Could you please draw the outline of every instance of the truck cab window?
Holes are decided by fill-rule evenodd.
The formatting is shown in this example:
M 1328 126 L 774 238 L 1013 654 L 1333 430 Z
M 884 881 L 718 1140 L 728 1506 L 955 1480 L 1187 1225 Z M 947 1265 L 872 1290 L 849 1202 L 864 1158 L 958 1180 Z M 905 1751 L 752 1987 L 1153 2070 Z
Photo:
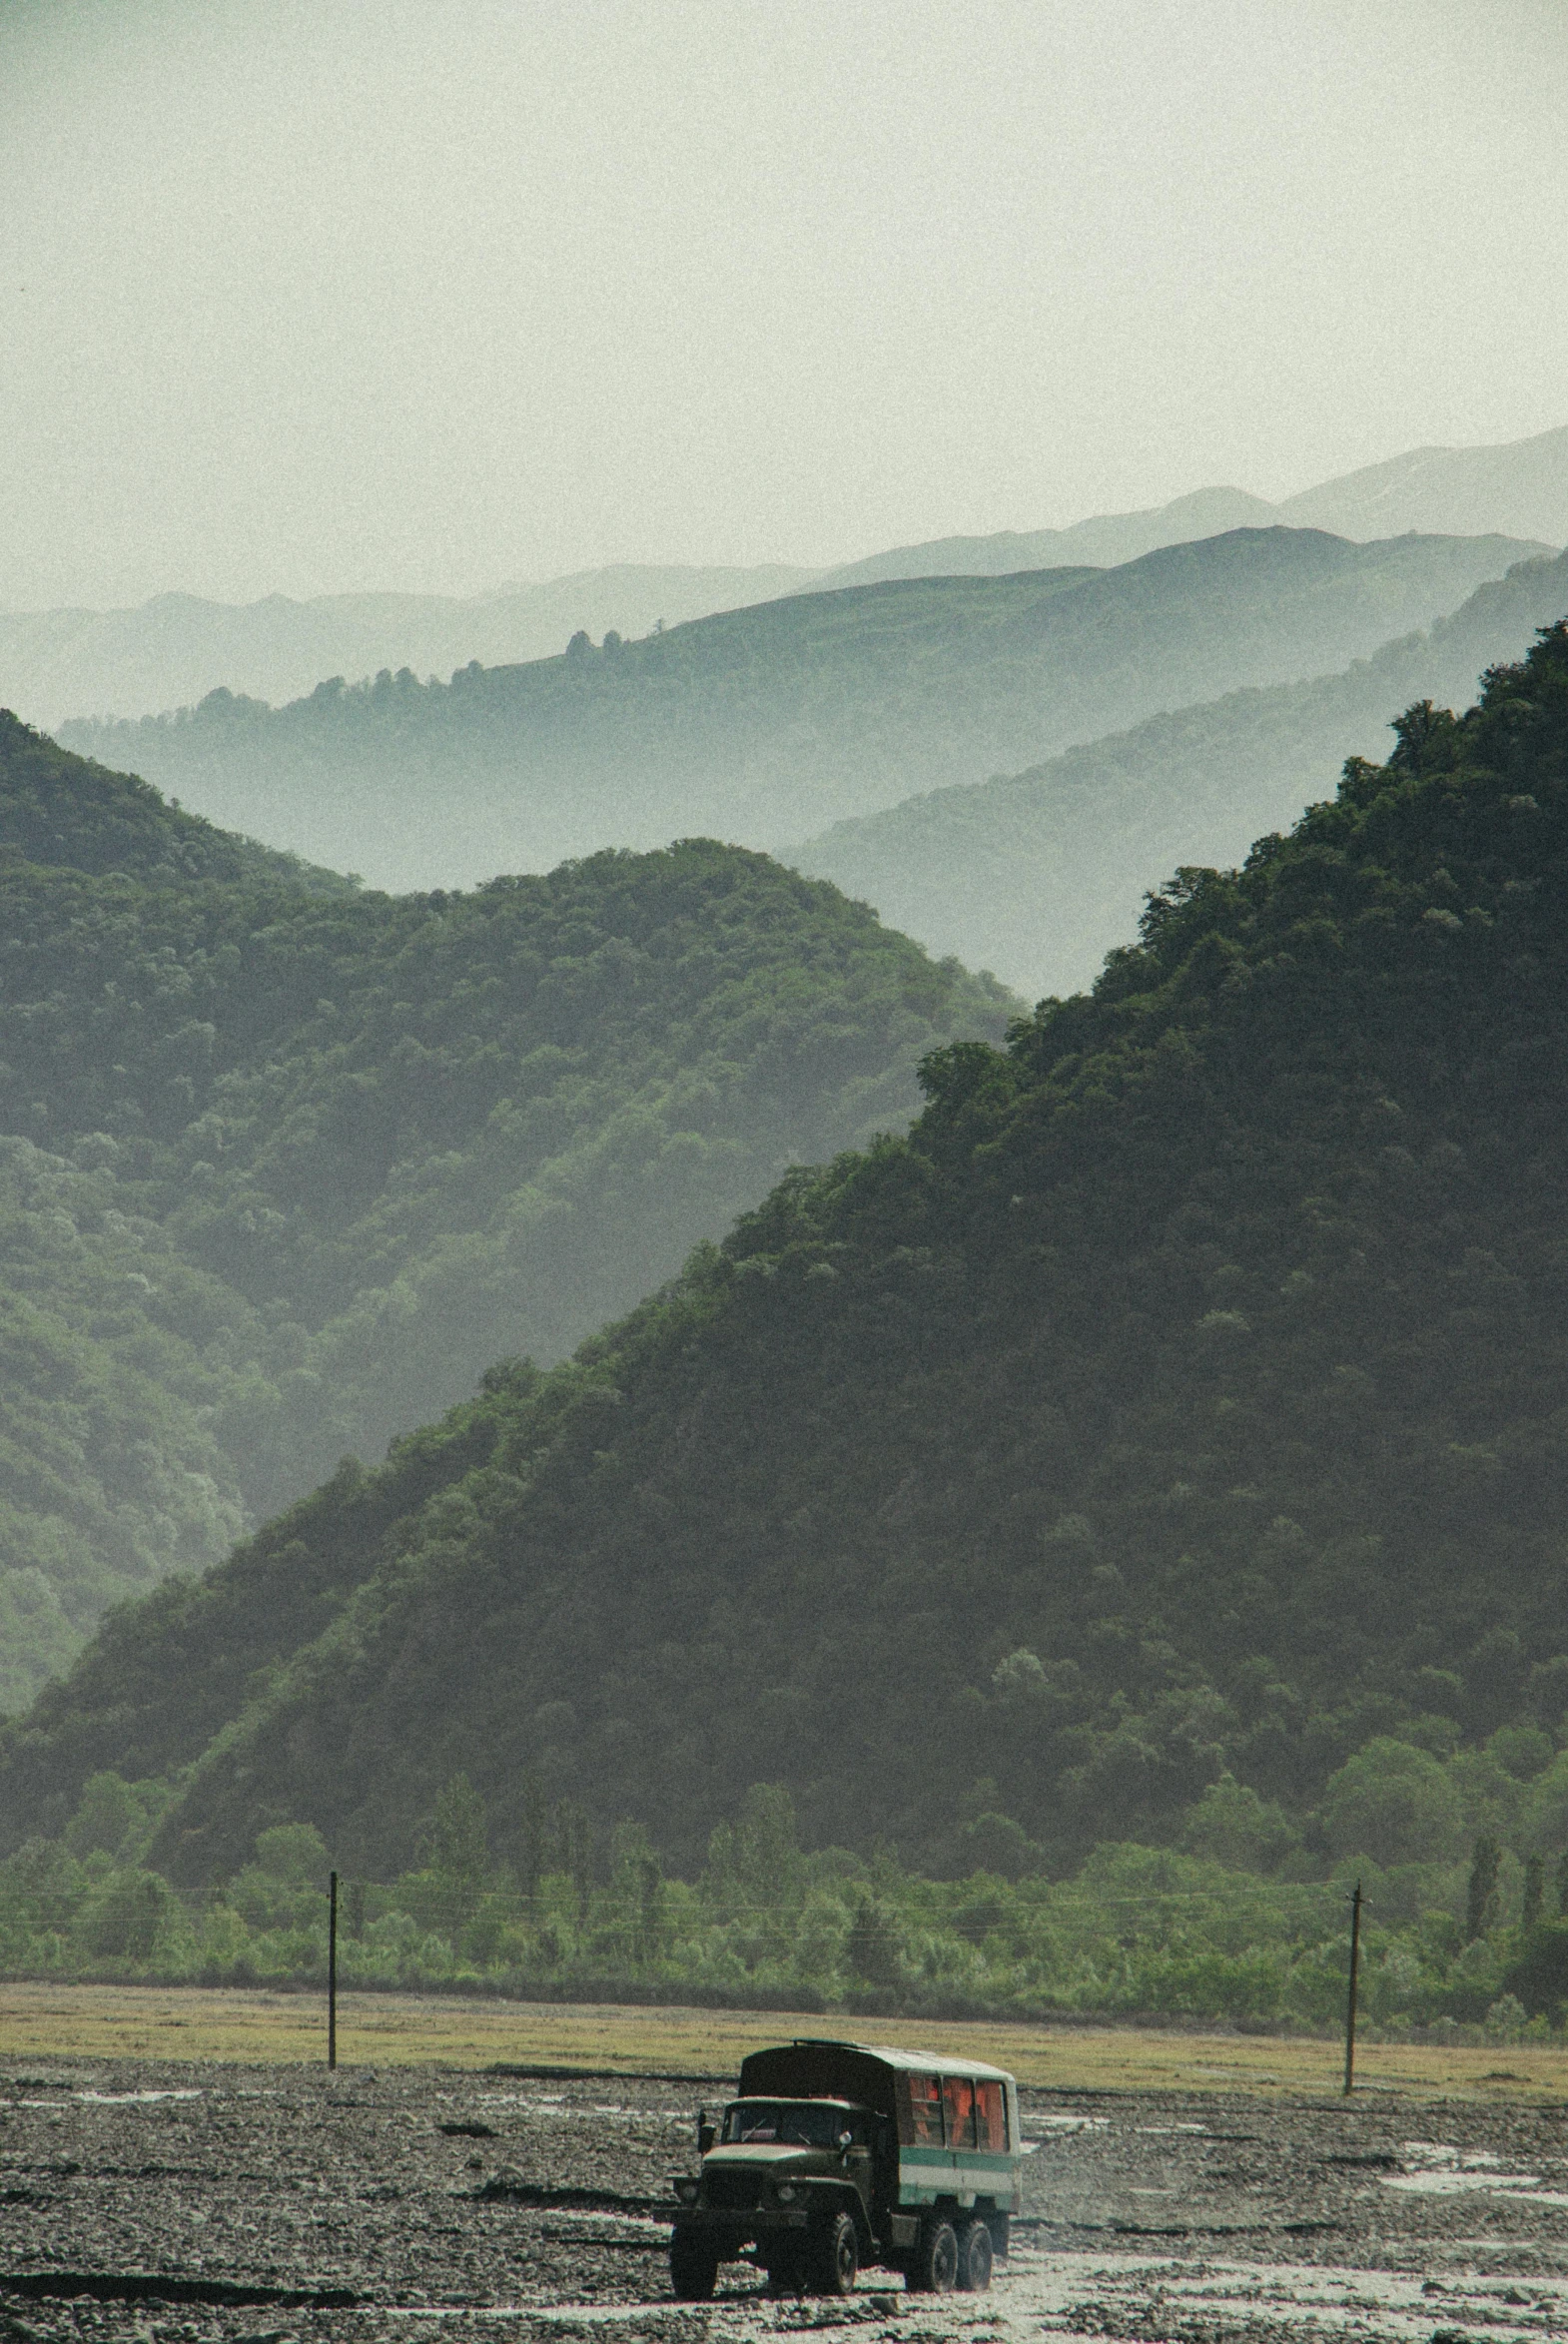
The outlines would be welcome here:
M 782 2144 L 817 2147 L 834 2147 L 842 2130 L 852 2128 L 852 2120 L 844 2107 L 826 2103 L 749 2100 L 732 2104 L 726 2112 L 722 2138 L 726 2144 Z

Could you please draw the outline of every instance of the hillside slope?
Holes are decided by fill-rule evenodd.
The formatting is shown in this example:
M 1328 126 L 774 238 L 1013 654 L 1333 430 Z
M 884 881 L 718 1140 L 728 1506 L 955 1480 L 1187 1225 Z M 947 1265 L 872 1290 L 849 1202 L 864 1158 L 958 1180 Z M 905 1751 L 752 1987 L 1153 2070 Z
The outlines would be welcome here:
M 992 970 L 1030 997 L 1071 992 L 1091 982 L 1105 954 L 1131 931 L 1145 893 L 1180 863 L 1231 863 L 1261 833 L 1289 825 L 1306 804 L 1330 794 L 1345 753 L 1385 756 L 1390 712 L 1420 697 L 1462 705 L 1486 666 L 1521 656 L 1537 628 L 1568 611 L 1568 556 L 1517 565 L 1427 632 L 1395 641 L 1336 675 L 1240 693 L 1153 718 L 1131 731 L 1070 750 L 1031 772 L 921 795 L 891 809 L 845 822 L 784 853 L 786 860 L 875 905 L 885 919 L 937 951 Z
M 164 800 L 156 790 L 135 776 L 106 768 L 68 752 L 21 721 L 12 710 L 0 706 L 0 854 L 38 865 L 64 865 L 98 876 L 117 873 L 156 883 L 280 884 L 333 895 L 353 894 L 357 881 L 251 839 L 226 832 Z
M 907 1120 L 917 1101 L 914 1065 L 933 1044 L 957 1033 L 1001 1034 L 1012 998 L 924 955 L 836 893 L 747 853 L 696 840 L 644 857 L 616 854 L 461 896 L 384 897 L 310 885 L 290 861 L 190 821 L 132 778 L 104 773 L 7 720 L 0 722 L 0 832 L 58 866 L 0 852 L 0 1705 L 26 1699 L 114 1601 L 164 1574 L 217 1562 L 242 1526 L 311 1488 L 347 1450 L 377 1458 L 391 1439 L 468 1392 L 498 1355 L 554 1359 L 677 1267 L 691 1243 L 763 1194 L 791 1161 L 819 1159 Z
M 1005 1052 L 961 1044 L 930 1061 L 927 1112 L 909 1135 L 788 1179 L 716 1250 L 550 1378 L 497 1387 L 365 1485 L 325 1490 L 207 1586 L 176 1588 L 116 1626 L 4 1741 L 0 1804 L 10 1836 L 69 1814 L 87 1768 L 184 1763 L 211 1721 L 172 1725 L 181 1689 L 230 1651 L 267 1657 L 165 1818 L 161 1858 L 187 1880 L 232 1870 L 263 1823 L 313 1819 L 341 1861 L 373 1873 L 404 1860 L 439 1785 L 466 1768 L 504 1834 L 522 1829 L 527 1784 L 636 1819 L 681 1858 L 758 1778 L 788 1784 L 814 1837 L 868 1846 L 878 1833 L 940 1865 L 967 1818 L 1001 1810 L 1060 1862 L 1099 1837 L 1159 1837 L 1219 1770 L 1299 1807 L 1349 1752 L 1390 1729 L 1443 1749 L 1529 1717 L 1558 1730 L 1568 1709 L 1561 1533 L 1568 1504 L 1568 625 L 1559 624 L 1463 718 L 1412 708 L 1386 767 L 1351 761 L 1338 795 L 1229 873 L 1178 873 L 1094 991 L 1022 1022 Z M 351 1596 L 334 1554 L 382 1558 Z M 287 1632 L 273 1630 L 280 1586 L 300 1592 Z
M 279 711 L 219 693 L 177 720 L 61 728 L 70 746 L 142 771 L 216 820 L 257 829 L 311 855 L 348 864 L 382 885 L 465 884 L 495 869 L 536 869 L 607 844 L 649 846 L 695 831 L 765 848 L 933 785 L 1018 769 L 1056 748 L 1233 688 L 1325 672 L 1451 609 L 1525 550 L 1507 540 L 1410 538 L 1359 547 L 1317 532 L 1242 531 L 1156 552 L 1110 572 L 1054 569 L 1005 578 L 930 579 L 793 597 L 704 619 L 644 640 L 510 668 L 459 670 L 448 686 L 392 676 L 358 691 L 328 686 Z

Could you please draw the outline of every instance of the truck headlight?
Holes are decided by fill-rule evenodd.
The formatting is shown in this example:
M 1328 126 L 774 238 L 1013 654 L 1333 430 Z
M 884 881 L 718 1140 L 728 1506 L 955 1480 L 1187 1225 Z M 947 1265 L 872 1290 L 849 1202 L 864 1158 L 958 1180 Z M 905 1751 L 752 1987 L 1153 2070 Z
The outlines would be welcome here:
M 780 2202 L 789 2203 L 794 2201 L 798 2193 L 796 2185 L 788 2181 L 782 2181 L 777 2186 L 775 2195 Z
M 690 2177 L 678 2177 L 674 2185 L 677 2198 L 684 2204 L 693 2204 L 697 2202 L 700 2184 L 698 2179 Z

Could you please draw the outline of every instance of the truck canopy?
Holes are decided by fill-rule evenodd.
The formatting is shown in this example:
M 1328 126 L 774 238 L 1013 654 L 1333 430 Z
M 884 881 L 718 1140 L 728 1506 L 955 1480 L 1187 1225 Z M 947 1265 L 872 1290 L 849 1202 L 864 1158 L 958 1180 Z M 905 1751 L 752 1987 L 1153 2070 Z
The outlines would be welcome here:
M 905 2075 L 951 2076 L 1014 2086 L 1010 2073 L 983 2061 L 826 2038 L 796 2038 L 789 2044 L 752 2052 L 741 2064 L 738 2096 L 825 2097 L 849 2099 L 897 2121 L 899 2114 L 898 2080 Z

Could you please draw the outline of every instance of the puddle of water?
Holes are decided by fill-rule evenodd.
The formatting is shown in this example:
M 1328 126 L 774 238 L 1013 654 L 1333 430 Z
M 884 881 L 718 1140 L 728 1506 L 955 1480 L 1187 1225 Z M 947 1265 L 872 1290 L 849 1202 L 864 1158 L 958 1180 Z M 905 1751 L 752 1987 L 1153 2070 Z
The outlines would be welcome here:
M 623 2103 L 594 2103 L 568 2100 L 563 2093 L 538 2093 L 492 2090 L 461 2095 L 465 2103 L 490 2108 L 506 2107 L 531 2112 L 547 2120 L 576 2123 L 588 2119 L 608 2119 L 627 2124 L 643 2124 L 651 2129 L 678 2123 L 690 2126 L 693 2118 L 690 2109 L 673 2107 L 629 2106 Z M 446 2094 L 448 2100 L 460 2095 Z
M 1451 2144 L 1426 2142 L 1410 2140 L 1400 2144 L 1400 2152 L 1411 2165 L 1435 2169 L 1444 2168 L 1480 2169 L 1501 2167 L 1501 2159 L 1493 2153 L 1481 2150 L 1463 2151 Z
M 1409 2194 L 1439 2197 L 1478 2192 L 1504 2197 L 1511 2201 L 1568 2207 L 1568 2192 L 1543 2187 L 1540 2174 L 1505 2168 L 1500 2158 L 1486 2151 L 1461 2151 L 1451 2144 L 1410 2141 L 1400 2145 L 1408 2169 L 1398 2173 L 1377 2175 L 1383 2186 Z
M 1483 2321 L 1491 2340 L 1539 2334 L 1543 2325 L 1560 2326 L 1562 2289 L 1551 2295 L 1552 2320 L 1544 2322 L 1539 2303 L 1549 2290 L 1528 2279 L 1529 2303 L 1511 2308 L 1495 2276 L 1486 2287 L 1467 2287 L 1457 2278 L 1436 2297 L 1422 2292 L 1424 2274 L 1286 2264 L 1260 2264 L 1073 2253 L 1048 2257 L 1015 2252 L 997 2304 L 1010 2325 L 1027 2322 L 1053 2336 L 1082 2332 L 1171 2335 L 1232 2326 L 1241 2307 L 1265 2308 L 1269 2322 L 1333 2340 L 1366 2335 L 1371 2320 L 1379 2338 L 1399 2339 L 1399 2344 L 1427 2344 L 1435 2326 Z
M 607 2210 L 550 2206 L 526 2209 L 548 2217 L 551 2222 L 589 2224 L 601 2229 L 608 2227 L 622 2228 L 639 2235 L 652 2235 L 663 2241 L 669 2236 L 670 2224 L 653 2217 Z
M 90 2089 L 79 2091 L 73 2095 L 76 2100 L 104 2104 L 130 2104 L 174 2100 L 193 2100 L 205 2096 L 200 2088 L 165 2088 L 123 2092 L 106 2092 Z

